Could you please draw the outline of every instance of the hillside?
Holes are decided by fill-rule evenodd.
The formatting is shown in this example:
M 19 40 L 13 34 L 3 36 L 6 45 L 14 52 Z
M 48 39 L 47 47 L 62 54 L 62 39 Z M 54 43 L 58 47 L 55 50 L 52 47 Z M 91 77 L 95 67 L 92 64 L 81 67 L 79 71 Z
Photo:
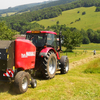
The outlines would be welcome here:
M 31 4 L 25 4 L 25 5 L 16 6 L 16 7 L 9 7 L 8 9 L 3 9 L 3 10 L 0 10 L 0 14 L 1 16 L 5 17 L 5 16 L 8 16 L 11 15 L 13 11 L 13 14 L 17 13 L 26 12 L 26 11 L 35 11 L 35 10 L 43 9 L 43 8 L 51 7 L 51 6 L 61 5 L 61 4 L 66 4 L 74 1 L 77 1 L 77 0 L 49 0 L 49 1 L 45 1 L 40 3 L 31 3 Z M 4 14 L 7 14 L 7 15 L 4 15 Z M 11 13 L 9 14 L 9 13 Z M 4 15 L 4 16 L 3 16 Z
M 62 12 L 62 15 L 59 16 L 55 18 L 45 19 L 44 19 L 40 21 L 35 21 L 38 23 L 45 26 L 45 27 L 50 26 L 56 24 L 57 21 L 59 21 L 59 24 L 63 25 L 64 24 L 69 27 L 77 27 L 75 28 L 80 29 L 82 28 L 86 30 L 90 28 L 94 30 L 100 29 L 100 12 L 95 12 L 96 7 L 92 6 L 94 7 L 83 7 L 77 8 L 70 10 Z M 83 13 L 85 10 L 86 14 L 84 15 L 82 15 L 82 11 Z M 76 21 L 76 20 L 80 18 L 80 21 Z M 81 13 L 76 13 L 79 11 Z
M 58 21 L 60 21 L 60 24 L 65 24 L 69 27 L 75 27 L 79 29 L 83 28 L 85 29 L 84 25 L 85 26 L 86 25 L 86 29 L 88 28 L 92 28 L 95 30 L 100 28 L 99 27 L 96 22 L 100 22 L 99 21 L 99 18 L 97 18 L 99 14 L 99 12 L 94 12 L 96 6 L 100 6 L 100 0 L 83 0 L 85 1 L 80 0 L 78 1 L 77 1 L 65 4 L 49 7 L 42 9 L 41 7 L 39 10 L 28 12 L 23 13 L 10 16 L 4 17 L 0 17 L 0 21 L 4 20 L 6 23 L 10 28 L 19 32 L 22 33 L 21 31 L 23 31 L 24 34 L 26 30 L 30 30 L 34 28 L 30 27 L 32 23 L 30 22 L 36 21 L 47 20 L 47 19 L 52 20 L 52 21 L 54 25 Z M 43 25 L 42 24 L 44 23 L 45 25 L 45 26 L 49 26 L 53 24 L 51 22 L 46 22 L 46 21 L 44 22 L 39 24 Z M 90 10 L 88 10 L 92 8 L 85 9 L 84 8 L 83 9 L 81 7 L 90 7 L 94 6 L 95 6 L 94 9 Z M 57 21 L 56 21 L 50 18 L 59 18 L 61 19 L 57 19 Z M 85 15 L 81 15 L 83 14 L 81 13 L 85 11 L 86 14 Z M 81 12 L 77 13 L 79 9 L 80 10 L 82 9 L 82 11 L 82 12 Z M 90 24 L 95 24 L 96 23 L 96 25 L 93 27 L 94 26 Z M 64 0 L 64 1 L 68 1 L 67 0 Z M 61 0 L 58 1 L 61 2 Z M 89 17 L 90 15 L 91 19 Z M 47 23 L 49 25 L 46 25 Z M 68 0 L 69 1 L 70 1 L 72 0 Z M 95 20 L 93 19 L 96 19 L 96 21 Z M 78 27 L 77 25 L 78 22 Z M 85 21 L 86 23 L 84 23 Z M 87 25 L 85 24 L 87 23 Z M 88 25 L 89 23 L 89 27 Z M 42 27 L 44 28 L 46 27 Z M 78 9 L 75 9 L 76 8 Z M 69 13 L 66 13 L 67 12 Z M 95 17 L 92 17 L 93 16 Z M 88 18 L 90 19 L 87 19 Z M 94 20 L 94 23 L 93 21 Z
M 22 10 L 27 9 L 33 7 L 35 7 L 39 5 L 46 4 L 52 1 L 46 1 L 44 2 L 36 3 L 26 4 L 13 7 L 9 7 L 8 9 L 2 9 L 0 10 L 0 14 L 2 14 L 14 12 L 20 12 Z
M 20 12 L 29 11 L 27 10 L 33 11 L 46 8 L 54 6 L 56 6 L 64 4 L 71 3 L 75 1 L 80 1 L 78 0 L 54 0 L 50 2 L 45 4 L 40 5 L 33 7 L 28 8 L 20 11 Z

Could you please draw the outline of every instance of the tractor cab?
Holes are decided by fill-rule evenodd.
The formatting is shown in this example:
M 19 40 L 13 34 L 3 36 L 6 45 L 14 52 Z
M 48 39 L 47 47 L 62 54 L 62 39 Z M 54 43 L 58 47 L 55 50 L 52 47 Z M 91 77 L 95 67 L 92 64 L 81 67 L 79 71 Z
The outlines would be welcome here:
M 57 49 L 57 41 L 56 37 L 57 33 L 49 31 L 27 31 L 26 34 L 26 39 L 30 40 L 36 47 L 37 48 L 39 48 L 43 49 L 45 47 L 51 47 L 55 49 L 56 51 Z

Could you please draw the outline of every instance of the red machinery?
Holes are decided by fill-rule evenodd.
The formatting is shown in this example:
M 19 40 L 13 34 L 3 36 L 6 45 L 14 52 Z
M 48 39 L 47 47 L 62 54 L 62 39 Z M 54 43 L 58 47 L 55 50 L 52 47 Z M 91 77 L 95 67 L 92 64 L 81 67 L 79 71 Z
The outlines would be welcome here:
M 69 61 L 67 56 L 62 56 L 60 59 L 59 52 L 61 49 L 61 32 L 58 36 L 57 33 L 49 31 L 27 31 L 26 34 L 26 39 L 17 39 L 14 41 L 0 41 L 0 80 L 5 81 L 9 80 L 10 81 L 14 80 L 14 82 L 17 93 L 23 93 L 27 91 L 28 87 L 28 86 L 30 83 L 33 88 L 37 86 L 37 84 L 36 80 L 31 77 L 31 74 L 34 72 L 32 71 L 37 71 L 37 70 L 41 72 L 44 78 L 49 79 L 53 78 L 54 77 L 57 70 L 61 71 L 62 74 L 64 74 L 68 72 L 69 68 Z M 59 39 L 59 41 L 57 41 L 57 36 Z M 59 45 L 59 50 L 58 48 Z

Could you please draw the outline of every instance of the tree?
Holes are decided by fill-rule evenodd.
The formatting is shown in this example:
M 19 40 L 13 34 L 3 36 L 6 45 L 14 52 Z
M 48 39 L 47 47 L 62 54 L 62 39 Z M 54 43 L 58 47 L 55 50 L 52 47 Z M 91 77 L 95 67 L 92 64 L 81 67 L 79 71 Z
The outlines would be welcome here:
M 72 51 L 75 47 L 80 45 L 82 41 L 82 37 L 79 31 L 78 30 L 70 31 L 70 29 L 68 29 L 68 30 L 63 32 L 64 37 L 64 41 L 63 45 L 65 46 L 67 51 Z
M 96 12 L 100 12 L 100 7 L 97 7 L 95 11 Z
M 100 30 L 97 30 L 98 33 L 100 33 Z
M 56 23 L 58 26 L 59 22 L 59 21 L 57 21 Z
M 94 43 L 100 43 L 100 34 L 98 32 L 94 32 L 93 44 Z
M 6 26 L 4 22 L 0 22 L 0 40 L 13 40 L 14 39 L 13 36 L 16 35 L 15 32 L 14 32 Z
M 80 13 L 80 11 L 76 12 L 79 13 Z
M 90 42 L 89 38 L 85 36 L 84 38 L 83 36 L 82 43 L 85 44 L 89 44 Z
M 90 40 L 90 42 L 93 42 L 94 35 L 94 31 L 92 29 L 88 29 L 87 32 L 88 37 Z
M 85 15 L 86 14 L 85 10 L 83 13 L 82 11 L 82 15 Z

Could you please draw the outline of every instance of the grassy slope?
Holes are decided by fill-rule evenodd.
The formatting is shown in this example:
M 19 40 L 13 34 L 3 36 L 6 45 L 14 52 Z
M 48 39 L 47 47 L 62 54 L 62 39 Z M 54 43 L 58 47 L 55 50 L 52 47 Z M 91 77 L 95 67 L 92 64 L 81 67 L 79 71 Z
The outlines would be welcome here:
M 11 12 L 2 14 L 1 13 L 2 17 L 6 17 L 7 15 L 8 14 L 8 16 L 14 15 L 16 12 Z
M 85 50 L 83 49 L 88 50 L 100 50 L 100 44 L 98 43 L 91 43 L 89 44 L 83 44 L 79 47 L 76 47 L 76 50 Z
M 71 27 L 75 27 L 79 29 L 83 28 L 84 29 L 86 30 L 90 28 L 94 30 L 100 29 L 100 12 L 95 12 L 96 7 L 92 6 L 94 7 L 82 7 L 66 11 L 65 11 L 61 13 L 63 14 L 58 17 L 49 19 L 45 19 L 40 21 L 37 21 L 38 23 L 45 26 L 45 27 L 50 26 L 56 24 L 57 20 L 58 22 L 59 20 L 60 24 L 66 24 L 66 26 Z M 81 20 L 77 22 L 74 21 L 78 19 L 81 18 Z M 83 13 L 85 10 L 86 14 L 84 15 L 82 15 L 82 11 Z M 72 22 L 75 22 L 73 24 L 69 24 Z M 79 11 L 80 11 L 80 13 L 76 13 Z

